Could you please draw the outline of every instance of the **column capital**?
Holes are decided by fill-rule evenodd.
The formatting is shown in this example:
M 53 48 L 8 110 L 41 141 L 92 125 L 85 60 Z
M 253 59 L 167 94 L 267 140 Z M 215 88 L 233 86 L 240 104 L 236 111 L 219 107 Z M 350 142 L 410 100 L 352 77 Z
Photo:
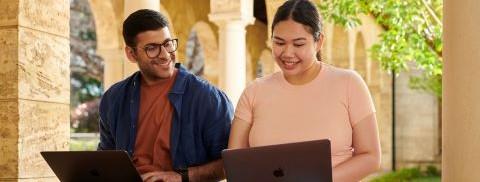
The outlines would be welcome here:
M 254 23 L 255 19 L 254 17 L 248 18 L 238 18 L 227 15 L 220 15 L 220 18 L 217 17 L 218 15 L 209 14 L 209 20 L 219 27 L 220 29 L 225 28 L 226 28 L 228 24 L 229 26 L 232 25 L 243 29 L 246 27 L 244 26 L 250 25 Z
M 124 0 L 124 17 L 126 18 L 132 13 L 138 10 L 143 9 L 149 9 L 157 11 L 160 11 L 160 0 Z
M 210 21 L 215 22 L 219 27 L 227 22 L 232 22 L 243 23 L 246 25 L 253 24 L 255 19 L 253 15 L 253 0 L 210 0 L 210 7 L 211 11 L 208 16 Z

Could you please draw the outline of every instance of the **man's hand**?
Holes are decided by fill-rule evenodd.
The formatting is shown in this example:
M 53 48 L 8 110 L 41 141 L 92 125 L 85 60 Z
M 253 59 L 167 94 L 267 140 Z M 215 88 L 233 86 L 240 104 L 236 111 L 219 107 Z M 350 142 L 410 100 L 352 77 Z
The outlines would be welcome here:
M 158 182 L 156 181 L 165 182 L 181 182 L 182 180 L 182 179 L 181 175 L 175 172 L 171 171 L 154 171 L 156 172 L 151 172 L 141 175 L 143 181 L 146 182 Z

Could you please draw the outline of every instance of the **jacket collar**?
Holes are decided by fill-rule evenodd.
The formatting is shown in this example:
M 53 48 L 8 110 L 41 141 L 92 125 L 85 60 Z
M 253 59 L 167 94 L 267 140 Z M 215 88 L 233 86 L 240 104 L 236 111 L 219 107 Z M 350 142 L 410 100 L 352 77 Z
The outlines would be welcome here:
M 182 117 L 182 110 L 183 96 L 185 92 L 188 80 L 191 75 L 180 63 L 176 63 L 175 67 L 178 69 L 177 75 L 175 79 L 176 79 L 174 84 L 168 95 L 170 102 L 174 108 L 174 114 L 176 119 L 173 119 L 170 134 L 170 149 L 173 163 L 175 168 L 182 167 L 186 166 L 177 166 L 174 164 L 180 164 L 186 161 L 178 161 L 182 158 L 177 156 L 177 151 L 179 144 L 180 132 L 183 125 L 181 115 Z
M 178 70 L 175 82 L 170 91 L 170 93 L 175 94 L 184 94 L 186 87 L 187 82 L 187 78 L 190 74 L 186 69 L 184 66 L 179 63 L 176 63 L 175 66 Z

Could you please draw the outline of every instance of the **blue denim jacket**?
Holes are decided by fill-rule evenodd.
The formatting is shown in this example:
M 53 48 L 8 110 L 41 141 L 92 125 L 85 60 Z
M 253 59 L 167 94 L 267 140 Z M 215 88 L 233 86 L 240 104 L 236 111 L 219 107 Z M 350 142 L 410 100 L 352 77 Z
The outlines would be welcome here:
M 168 94 L 168 98 L 174 108 L 174 113 L 172 117 L 172 122 L 170 138 L 170 150 L 172 159 L 173 169 L 179 169 L 201 165 L 217 159 L 221 158 L 221 151 L 227 147 L 231 123 L 233 116 L 233 107 L 226 95 L 221 91 L 200 78 L 190 73 L 178 63 L 175 66 L 178 70 L 174 85 Z M 99 111 L 100 113 L 100 142 L 98 146 L 98 150 L 126 150 L 130 156 L 133 156 L 136 137 L 140 95 L 140 72 L 136 72 L 131 76 L 122 81 L 115 84 L 105 92 L 100 103 Z

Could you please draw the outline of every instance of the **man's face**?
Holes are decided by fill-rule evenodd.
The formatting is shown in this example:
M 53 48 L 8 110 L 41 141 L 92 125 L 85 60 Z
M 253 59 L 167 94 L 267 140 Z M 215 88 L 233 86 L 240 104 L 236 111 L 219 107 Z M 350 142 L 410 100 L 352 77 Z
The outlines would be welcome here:
M 126 52 L 128 57 L 131 62 L 135 62 L 137 63 L 142 74 L 148 81 L 152 81 L 170 78 L 173 74 L 174 70 L 175 58 L 176 57 L 175 53 L 176 47 L 177 49 L 176 40 L 172 40 L 168 27 L 164 27 L 156 30 L 147 31 L 140 33 L 136 36 L 136 47 L 127 47 Z

